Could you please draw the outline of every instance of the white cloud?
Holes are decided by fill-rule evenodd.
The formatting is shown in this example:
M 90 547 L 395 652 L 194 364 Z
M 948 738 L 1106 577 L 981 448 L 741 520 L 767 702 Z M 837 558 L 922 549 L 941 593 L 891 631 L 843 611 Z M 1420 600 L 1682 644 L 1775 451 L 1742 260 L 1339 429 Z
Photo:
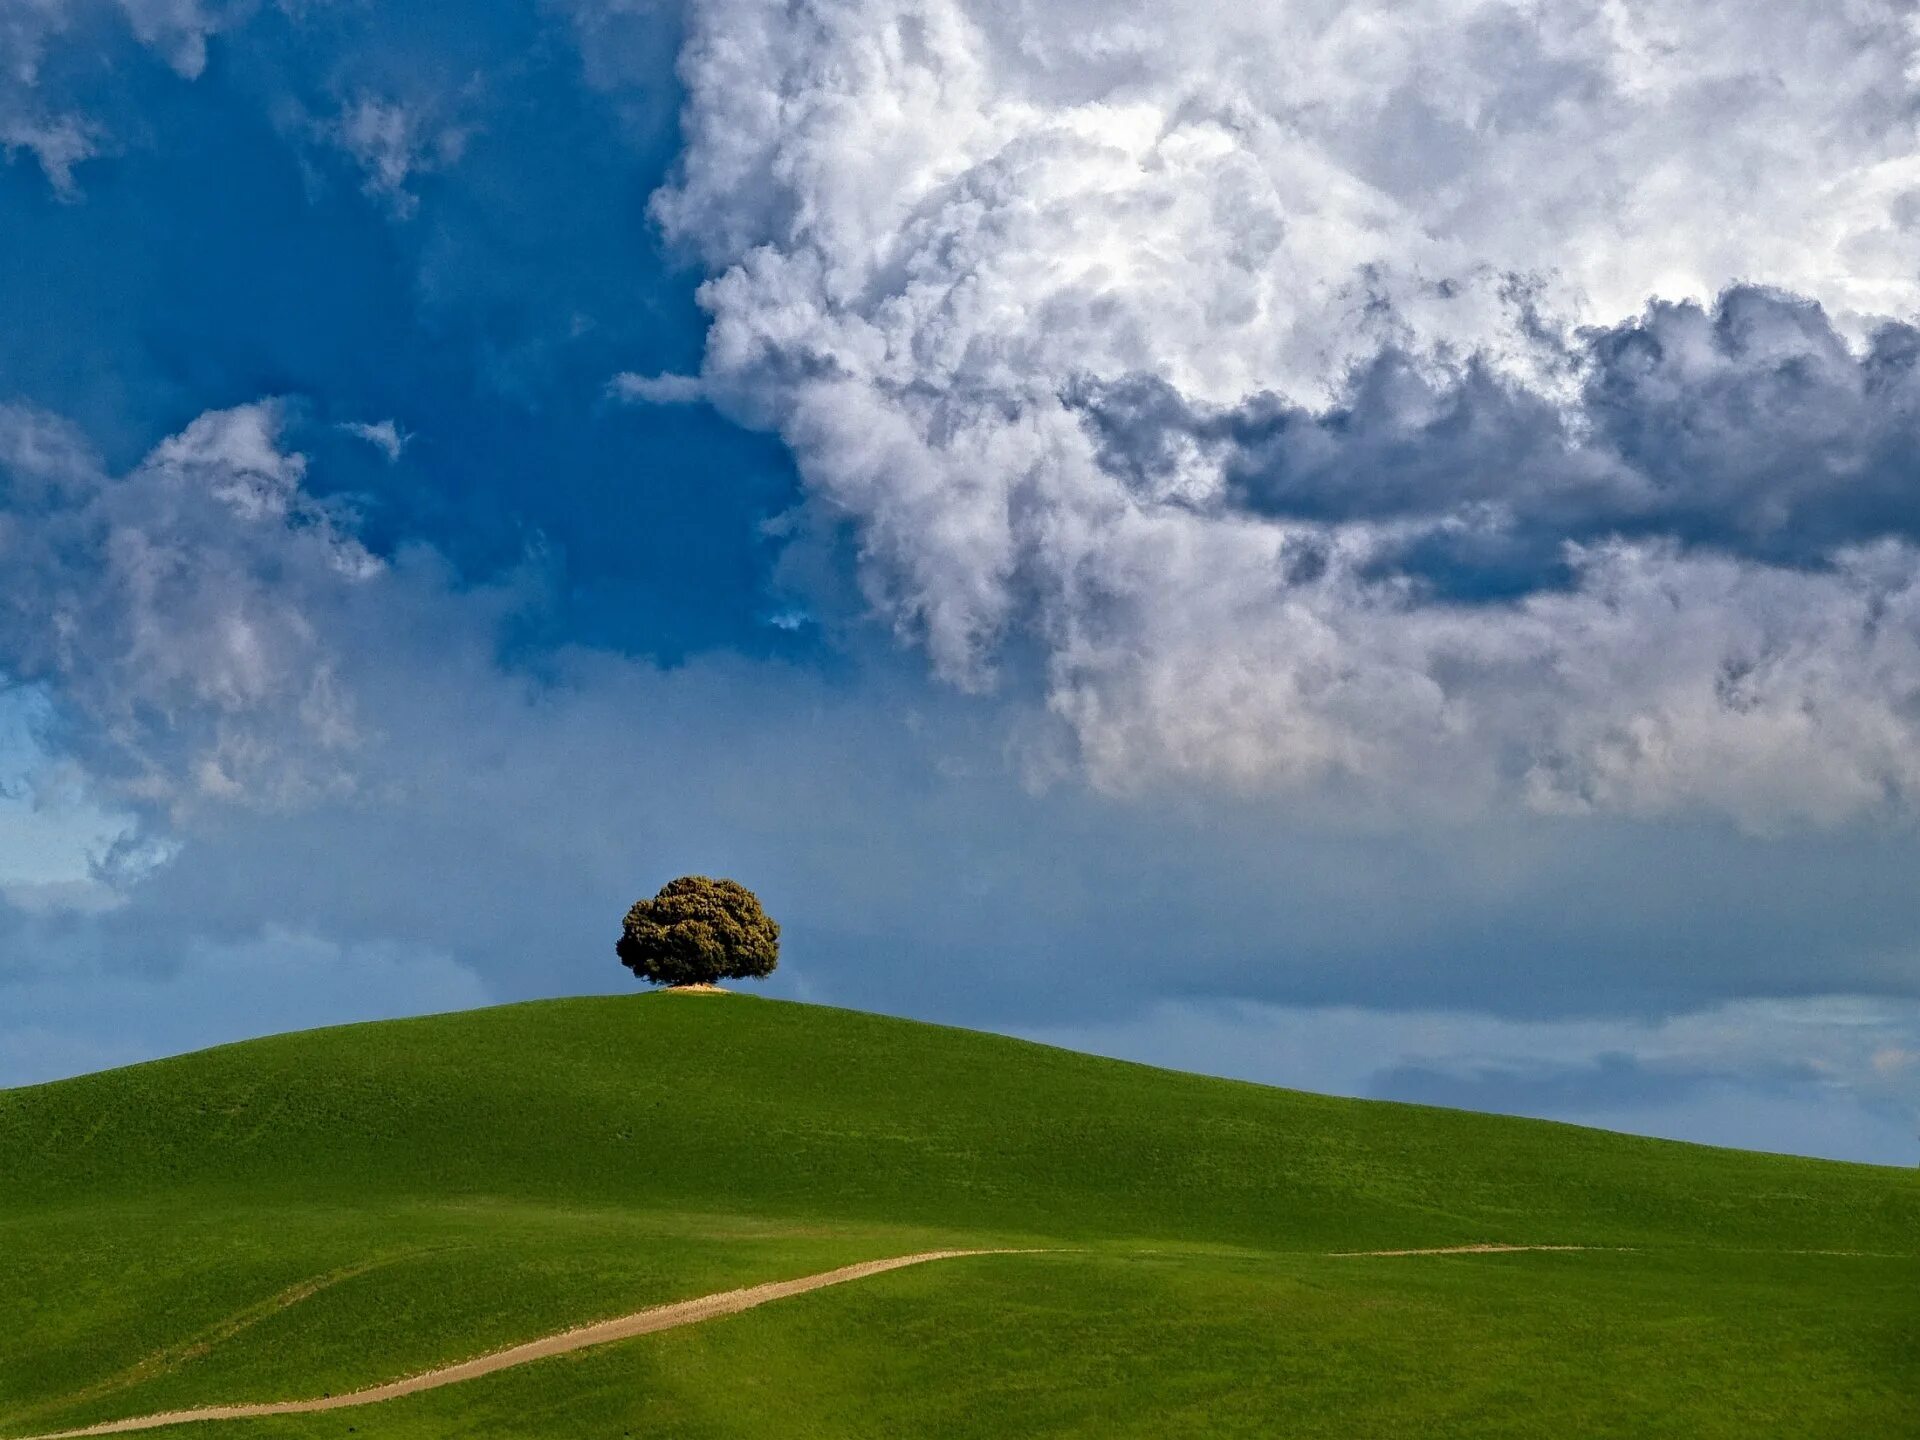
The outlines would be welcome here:
M 99 138 L 94 125 L 83 116 L 62 111 L 45 103 L 36 91 L 47 44 L 63 29 L 67 19 L 65 0 L 0 0 L 0 151 L 10 162 L 23 152 L 34 156 L 55 194 L 64 199 L 75 198 L 74 167 L 97 152 Z
M 1513 0 L 1432 0 L 1410 5 L 1047 6 L 968 0 L 702 0 L 681 66 L 689 89 L 684 180 L 655 199 L 662 223 L 710 265 L 705 393 L 743 419 L 780 429 L 818 502 L 856 522 L 868 597 L 954 681 L 982 687 L 1009 644 L 1038 646 L 1051 702 L 1098 783 L 1122 789 L 1168 780 L 1279 789 L 1348 782 L 1380 798 L 1474 804 L 1498 793 L 1545 805 L 1650 811 L 1708 805 L 1757 824 L 1828 820 L 1920 793 L 1914 554 L 1891 548 L 1849 557 L 1830 574 L 1787 574 L 1646 542 L 1574 556 L 1574 589 L 1510 604 L 1442 608 L 1375 574 L 1390 532 L 1259 520 L 1206 505 L 1219 483 L 1197 460 L 1151 497 L 1107 474 L 1066 394 L 1079 381 L 1153 373 L 1194 401 L 1225 405 L 1264 391 L 1318 406 L 1338 396 L 1351 366 L 1389 342 L 1431 364 L 1469 349 L 1549 395 L 1568 383 L 1539 327 L 1631 316 L 1652 293 L 1704 296 L 1751 277 L 1814 296 L 1857 336 L 1875 315 L 1920 307 L 1915 38 L 1904 4 L 1741 6 L 1714 0 L 1545 6 Z M 1289 561 L 1305 541 L 1326 561 L 1304 580 Z
M 0 559 L 14 580 L 0 609 L 0 654 L 16 677 L 46 686 L 85 748 L 78 756 L 97 782 L 127 801 L 189 808 L 198 800 L 278 805 L 351 781 L 340 759 L 360 742 L 361 727 L 330 629 L 379 565 L 338 516 L 303 492 L 304 458 L 280 449 L 284 407 L 266 402 L 201 415 L 123 478 L 109 477 L 60 423 L 31 410 L 0 408 L 0 462 L 10 503 L 0 513 Z
M 70 200 L 79 197 L 74 168 L 109 149 L 107 131 L 97 118 L 69 109 L 39 93 L 46 55 L 68 29 L 77 8 L 67 0 L 0 0 L 0 153 L 11 159 L 21 152 L 33 154 L 57 196 Z M 118 0 L 117 7 L 137 41 L 157 52 L 182 79 L 196 79 L 205 69 L 208 39 L 225 25 L 232 7 L 223 0 Z
M 397 217 L 405 219 L 417 212 L 418 198 L 411 185 L 420 177 L 443 169 L 459 161 L 470 138 L 470 128 L 446 117 L 443 104 L 424 101 L 409 101 L 362 94 L 343 104 L 333 118 L 315 127 L 321 136 L 340 148 L 361 171 L 364 193 L 385 201 Z
M 222 27 L 228 13 L 239 7 L 225 0 L 117 0 L 137 39 L 163 54 L 172 68 L 184 79 L 197 79 L 206 66 L 208 39 Z
M 359 422 L 344 422 L 340 428 L 371 445 L 382 453 L 389 463 L 397 462 L 407 445 L 414 437 L 400 429 L 394 420 L 386 419 L 375 423 Z
M 700 377 L 675 374 L 645 376 L 629 372 L 616 375 L 611 383 L 611 390 L 617 397 L 639 403 L 669 405 L 698 403 L 706 398 Z
M 63 199 L 74 199 L 79 195 L 73 172 L 76 166 L 99 153 L 99 137 L 93 126 L 83 119 L 73 115 L 54 116 L 0 113 L 0 150 L 10 160 L 23 151 L 32 154 L 56 195 Z

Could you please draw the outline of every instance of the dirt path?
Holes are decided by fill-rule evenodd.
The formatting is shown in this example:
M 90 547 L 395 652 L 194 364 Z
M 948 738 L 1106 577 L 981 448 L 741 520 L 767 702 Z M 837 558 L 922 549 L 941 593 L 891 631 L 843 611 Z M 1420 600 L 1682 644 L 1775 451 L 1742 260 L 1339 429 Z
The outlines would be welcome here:
M 576 1350 L 733 1314 L 779 1299 L 927 1262 L 978 1255 L 1040 1253 L 1030 1250 L 976 1249 L 931 1251 L 858 1263 L 798 1279 L 765 1283 L 647 1309 L 623 1317 L 590 1324 L 397 1381 L 316 1399 L 203 1407 L 128 1418 L 25 1438 L 29 1440 L 70 1440 L 146 1430 L 193 1422 L 311 1413 L 368 1405 L 468 1380 Z M 1576 1245 L 1522 1245 L 1483 1243 L 1419 1249 L 1330 1252 L 1329 1258 L 1491 1254 L 1537 1251 L 1576 1251 L 1596 1248 Z
M 1330 1252 L 1329 1258 L 1386 1257 L 1442 1255 L 1488 1254 L 1549 1251 L 1553 1252 L 1580 1251 L 1596 1248 L 1587 1246 L 1569 1245 L 1479 1243 L 1475 1244 L 1419 1249 L 1402 1249 L 1347 1252 Z
M 80 1437 L 117 1434 L 201 1421 L 311 1413 L 367 1405 L 464 1381 L 575 1350 L 737 1313 L 775 1300 L 927 1262 L 966 1256 L 1023 1252 L 1000 1250 L 939 1250 L 864 1262 L 797 1279 L 766 1283 L 661 1306 L 571 1330 L 390 1383 L 317 1399 L 204 1407 L 129 1418 L 33 1437 L 29 1440 L 76 1440 Z

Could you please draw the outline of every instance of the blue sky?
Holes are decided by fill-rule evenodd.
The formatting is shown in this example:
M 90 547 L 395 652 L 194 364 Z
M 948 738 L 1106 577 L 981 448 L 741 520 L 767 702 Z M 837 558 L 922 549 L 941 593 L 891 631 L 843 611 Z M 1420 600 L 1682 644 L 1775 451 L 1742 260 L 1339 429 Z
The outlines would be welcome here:
M 1910 1164 L 1920 1117 L 1920 329 L 1920 38 L 1903 6 L 1524 3 L 1039 7 L 1012 0 L 567 0 L 469 5 L 0 1 L 0 1085 L 282 1028 L 625 985 L 610 948 L 624 906 L 684 870 L 731 874 L 760 890 L 786 931 L 774 993 L 911 1014 L 1310 1088 L 1537 1114 L 1720 1142 Z

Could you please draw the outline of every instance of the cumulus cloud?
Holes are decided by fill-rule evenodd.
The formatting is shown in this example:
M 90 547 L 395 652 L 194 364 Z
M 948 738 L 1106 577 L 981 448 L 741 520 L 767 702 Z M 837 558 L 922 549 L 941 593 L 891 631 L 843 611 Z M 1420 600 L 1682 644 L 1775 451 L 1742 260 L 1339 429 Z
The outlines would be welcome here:
M 1013 0 L 703 0 L 681 64 L 689 91 L 683 178 L 655 199 L 660 221 L 710 267 L 704 392 L 741 419 L 780 430 L 820 506 L 855 526 L 869 600 L 959 685 L 985 687 L 1009 656 L 1037 655 L 1051 707 L 1096 782 L 1119 789 L 1189 781 L 1475 806 L 1501 795 L 1552 809 L 1723 809 L 1759 826 L 1907 804 L 1920 789 L 1920 666 L 1912 537 L 1913 331 L 1885 321 L 1920 306 L 1920 171 L 1913 160 L 1916 34 L 1906 5 L 1746 7 L 1696 0 L 1637 7 L 1445 0 L 1409 5 L 1032 6 Z
M 189 807 L 199 799 L 278 805 L 350 780 L 336 759 L 357 745 L 362 731 L 326 623 L 381 566 L 355 539 L 343 517 L 304 492 L 305 459 L 281 447 L 285 407 L 267 401 L 202 416 L 154 449 L 129 475 L 111 477 L 77 432 L 56 419 L 20 406 L 0 408 L 0 559 L 12 581 L 0 610 L 0 667 L 17 679 L 47 687 L 71 722 L 68 737 L 95 778 L 129 801 L 168 808 Z
M 1144 497 L 1308 522 L 1369 522 L 1395 531 L 1381 562 L 1468 594 L 1534 589 L 1566 578 L 1565 545 L 1617 538 L 1662 538 L 1775 564 L 1818 565 L 1849 544 L 1920 537 L 1920 470 L 1912 451 L 1920 430 L 1920 331 L 1901 323 L 1885 324 L 1857 356 L 1814 303 L 1744 286 L 1726 292 L 1710 309 L 1693 302 L 1657 303 L 1637 318 L 1569 336 L 1560 357 L 1577 390 L 1562 404 L 1496 373 L 1477 356 L 1456 367 L 1426 365 L 1391 349 L 1354 374 L 1338 405 L 1317 411 L 1266 393 L 1229 408 L 1194 406 L 1157 375 L 1084 382 L 1068 393 L 1093 426 L 1101 465 Z

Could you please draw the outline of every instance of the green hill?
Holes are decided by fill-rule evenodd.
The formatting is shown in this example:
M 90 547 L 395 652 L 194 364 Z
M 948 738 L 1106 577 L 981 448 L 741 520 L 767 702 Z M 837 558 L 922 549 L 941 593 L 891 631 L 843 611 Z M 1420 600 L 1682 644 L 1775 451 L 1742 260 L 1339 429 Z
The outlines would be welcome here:
M 186 1406 L 336 1394 L 663 1301 L 930 1248 L 1030 1247 L 1042 1253 L 947 1260 L 363 1409 L 172 1428 L 180 1436 L 980 1435 L 1920 1435 L 1920 1176 L 1910 1172 L 1717 1150 L 1516 1119 L 1309 1095 L 1131 1066 L 986 1035 L 738 996 L 659 995 L 552 1002 L 284 1036 L 0 1095 L 0 1437 Z M 1505 1254 L 1365 1257 L 1330 1253 L 1487 1243 L 1595 1247 Z

